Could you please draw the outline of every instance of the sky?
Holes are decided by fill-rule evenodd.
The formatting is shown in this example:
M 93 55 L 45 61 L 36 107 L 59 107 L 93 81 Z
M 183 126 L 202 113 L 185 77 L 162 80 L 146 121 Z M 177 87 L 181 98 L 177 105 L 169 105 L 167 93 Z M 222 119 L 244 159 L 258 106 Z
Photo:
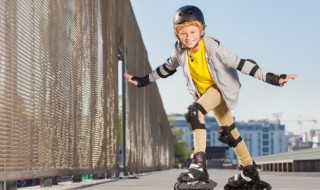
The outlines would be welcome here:
M 258 120 L 263 119 L 276 120 L 274 115 L 280 115 L 281 123 L 286 125 L 287 131 L 298 133 L 312 129 L 320 129 L 320 86 L 318 76 L 320 69 L 320 0 L 270 0 L 266 1 L 246 0 L 239 1 L 235 0 L 199 0 L 195 1 L 187 0 L 131 0 L 132 7 L 145 45 L 148 52 L 148 57 L 151 67 L 155 69 L 166 61 L 174 49 L 175 37 L 173 31 L 173 15 L 178 8 L 187 5 L 194 5 L 200 8 L 204 14 L 206 26 L 205 34 L 217 38 L 231 52 L 238 54 L 241 58 L 255 60 L 260 67 L 269 72 L 280 74 L 298 74 L 298 78 L 289 82 L 283 87 L 272 86 L 257 79 L 239 72 L 240 81 L 242 85 L 238 106 L 232 111 L 236 121 Z M 186 86 L 186 81 L 179 67 L 174 75 L 165 79 L 159 79 L 157 82 L 165 109 L 167 114 L 176 113 L 182 113 L 194 101 Z

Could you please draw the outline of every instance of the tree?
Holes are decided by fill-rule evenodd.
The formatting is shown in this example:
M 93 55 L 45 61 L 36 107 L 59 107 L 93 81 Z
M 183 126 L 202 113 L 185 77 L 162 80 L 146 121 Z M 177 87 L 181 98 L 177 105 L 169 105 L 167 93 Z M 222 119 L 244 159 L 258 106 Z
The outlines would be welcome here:
M 178 128 L 174 128 L 173 123 L 174 119 L 174 115 L 168 115 L 168 119 L 171 126 L 173 126 L 171 129 L 172 133 L 174 137 L 174 143 L 175 161 L 176 167 L 179 167 L 179 163 L 181 163 L 183 167 L 185 161 L 189 159 L 192 152 L 189 148 L 188 150 L 187 142 L 188 143 L 187 141 L 183 141 L 184 132 L 180 129 Z

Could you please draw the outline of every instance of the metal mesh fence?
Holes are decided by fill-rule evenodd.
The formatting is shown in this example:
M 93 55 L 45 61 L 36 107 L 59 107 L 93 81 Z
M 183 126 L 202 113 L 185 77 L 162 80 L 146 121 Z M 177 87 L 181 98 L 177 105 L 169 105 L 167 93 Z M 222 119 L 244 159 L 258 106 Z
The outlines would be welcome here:
M 118 111 L 118 53 L 122 56 L 129 73 L 146 74 L 151 70 L 144 45 L 129 0 L 0 0 L 0 181 L 58 175 L 65 175 L 89 172 L 105 172 L 117 170 L 119 132 Z M 127 106 L 125 119 L 127 124 L 126 149 L 127 155 L 126 163 L 128 171 L 145 171 L 173 167 L 173 150 L 171 132 L 156 84 L 141 90 L 128 85 L 125 96 Z

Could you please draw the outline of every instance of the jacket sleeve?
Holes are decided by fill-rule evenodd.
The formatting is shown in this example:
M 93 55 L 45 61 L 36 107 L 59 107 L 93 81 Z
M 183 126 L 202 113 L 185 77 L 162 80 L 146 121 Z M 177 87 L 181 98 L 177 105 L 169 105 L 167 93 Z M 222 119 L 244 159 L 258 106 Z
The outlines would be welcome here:
M 166 78 L 172 75 L 176 72 L 176 68 L 179 66 L 178 57 L 176 52 L 175 50 L 169 58 L 168 58 L 166 62 L 158 67 L 149 74 L 149 78 L 150 82 L 154 82 L 156 80 L 160 78 Z
M 261 68 L 259 66 L 256 62 L 250 59 L 243 59 L 241 58 L 237 55 L 228 51 L 226 48 L 221 45 L 220 44 L 217 51 L 217 55 L 222 63 L 226 66 L 229 67 L 236 69 L 242 73 L 246 74 L 259 79 L 263 81 L 271 84 L 268 79 L 268 72 L 267 72 Z

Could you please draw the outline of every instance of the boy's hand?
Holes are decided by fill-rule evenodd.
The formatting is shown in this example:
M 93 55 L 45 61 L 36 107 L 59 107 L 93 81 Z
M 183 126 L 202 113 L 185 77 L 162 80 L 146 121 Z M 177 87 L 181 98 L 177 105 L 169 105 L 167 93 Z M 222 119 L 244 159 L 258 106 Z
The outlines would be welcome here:
M 140 88 L 141 87 L 147 86 L 150 82 L 149 79 L 149 75 L 147 75 L 143 77 L 139 77 L 130 75 L 131 74 L 124 73 L 124 77 L 127 78 L 128 82 L 129 82 L 135 85 Z
M 292 79 L 293 80 L 297 77 L 299 76 L 296 74 L 290 74 L 285 77 L 287 78 L 281 78 L 280 76 L 279 83 L 281 86 L 285 84 L 287 82 Z
M 136 80 L 132 80 L 133 76 L 129 74 L 125 73 L 124 74 L 125 79 L 126 78 L 128 82 L 136 86 L 138 85 L 138 82 Z

